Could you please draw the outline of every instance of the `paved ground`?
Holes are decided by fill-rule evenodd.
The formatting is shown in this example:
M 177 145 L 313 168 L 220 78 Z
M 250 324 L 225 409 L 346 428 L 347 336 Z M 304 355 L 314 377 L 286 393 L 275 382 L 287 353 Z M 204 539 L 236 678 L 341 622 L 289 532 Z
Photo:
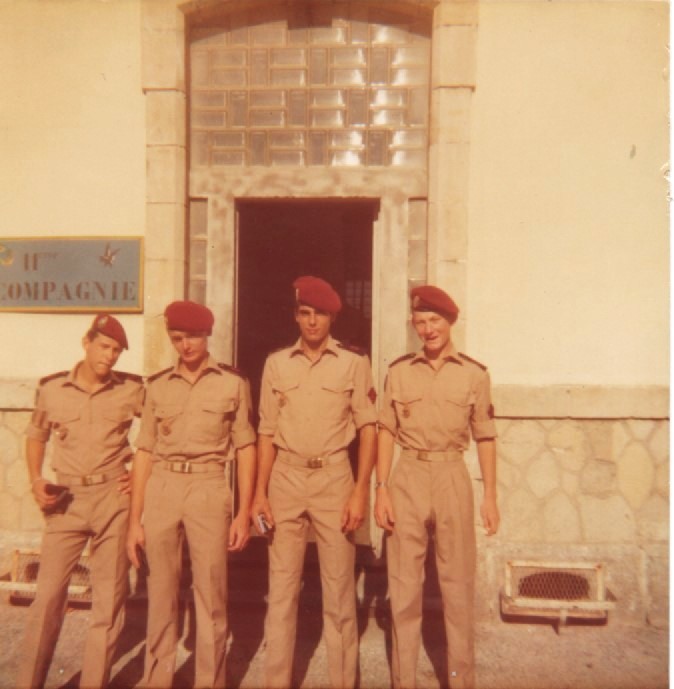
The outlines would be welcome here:
M 648 627 L 629 628 L 608 620 L 607 625 L 569 625 L 558 634 L 550 624 L 497 623 L 477 628 L 477 689 L 663 689 L 668 686 L 668 632 Z M 228 658 L 228 688 L 263 689 L 263 633 L 265 576 L 263 571 L 252 577 L 249 571 L 233 571 L 230 584 L 231 634 Z M 317 578 L 310 573 L 300 603 L 299 624 L 301 631 L 295 658 L 296 687 L 314 688 L 325 687 L 327 680 L 324 648 L 320 641 L 321 625 Z M 365 689 L 387 688 L 389 684 L 390 633 L 385 606 L 374 604 L 360 610 L 360 688 Z M 69 609 L 45 689 L 64 689 L 77 686 L 78 672 L 89 615 L 88 607 Z M 127 621 L 113 674 L 111 689 L 127 689 L 135 686 L 142 676 L 146 601 L 140 596 L 127 604 Z M 28 611 L 27 606 L 10 604 L 4 595 L 0 604 L 0 689 L 12 689 Z M 430 610 L 426 615 L 423 630 L 423 644 L 418 673 L 418 689 L 437 689 L 442 686 L 438 678 L 444 676 L 443 659 L 444 633 L 438 611 Z M 189 604 L 185 612 L 175 689 L 191 687 L 194 628 Z

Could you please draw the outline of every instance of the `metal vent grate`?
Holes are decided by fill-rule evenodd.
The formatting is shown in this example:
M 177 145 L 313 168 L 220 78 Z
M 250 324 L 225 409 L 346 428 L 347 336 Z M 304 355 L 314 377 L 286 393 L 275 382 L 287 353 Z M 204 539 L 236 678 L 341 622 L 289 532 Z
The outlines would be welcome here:
M 530 574 L 523 577 L 518 582 L 518 595 L 522 597 L 561 600 L 589 600 L 590 583 L 585 575 L 574 574 L 567 572 L 554 570 Z

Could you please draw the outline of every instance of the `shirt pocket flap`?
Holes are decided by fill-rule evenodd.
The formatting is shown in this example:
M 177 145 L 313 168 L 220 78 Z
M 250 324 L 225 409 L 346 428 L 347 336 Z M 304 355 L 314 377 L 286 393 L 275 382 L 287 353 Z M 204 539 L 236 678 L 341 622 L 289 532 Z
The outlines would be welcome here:
M 202 408 L 205 412 L 216 414 L 224 414 L 235 411 L 237 407 L 237 400 L 232 398 L 227 398 L 229 399 L 208 401 L 203 403 Z
M 130 405 L 125 405 L 119 408 L 110 409 L 103 412 L 104 417 L 117 423 L 121 423 L 131 421 L 134 417 L 134 408 Z
M 50 423 L 56 426 L 69 424 L 79 419 L 80 417 L 80 408 L 64 407 L 49 412 L 48 416 Z
M 407 405 L 416 402 L 420 401 L 422 398 L 422 394 L 414 391 L 402 391 L 400 392 L 392 392 L 391 397 L 393 401 L 402 405 Z
M 354 390 L 354 386 L 353 382 L 349 381 L 342 381 L 340 382 L 337 381 L 333 382 L 328 382 L 323 384 L 322 388 L 331 392 L 338 393 L 342 393 L 351 392 Z
M 298 387 L 299 385 L 299 380 L 292 378 L 285 378 L 287 379 L 282 379 L 273 384 L 273 391 L 280 393 L 286 393 Z
M 182 413 L 182 405 L 170 405 L 164 404 L 156 407 L 155 412 L 155 417 L 161 420 L 174 418 L 175 417 Z
M 468 390 L 449 390 L 444 398 L 449 402 L 458 406 L 465 407 L 469 406 L 474 403 L 475 394 Z

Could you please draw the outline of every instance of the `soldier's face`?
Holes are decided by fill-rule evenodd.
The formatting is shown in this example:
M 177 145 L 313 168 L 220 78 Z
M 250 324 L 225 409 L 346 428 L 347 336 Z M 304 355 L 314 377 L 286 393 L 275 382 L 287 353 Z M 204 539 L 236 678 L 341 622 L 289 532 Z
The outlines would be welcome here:
M 98 334 L 91 341 L 88 337 L 83 338 L 83 347 L 85 351 L 85 364 L 99 380 L 104 380 L 109 376 L 110 372 L 115 365 L 122 351 L 121 345 L 114 339 L 102 334 Z
M 299 327 L 301 338 L 309 344 L 320 344 L 329 336 L 331 325 L 334 319 L 333 314 L 304 305 L 299 305 L 295 311 L 295 319 Z
M 425 350 L 430 354 L 439 354 L 447 347 L 450 341 L 451 326 L 448 320 L 439 314 L 432 312 L 420 312 L 414 311 L 412 317 L 412 322 Z
M 186 364 L 199 364 L 208 354 L 208 337 L 205 333 L 199 332 L 190 332 L 175 330 L 169 330 L 168 333 L 170 340 L 174 348 L 179 355 L 181 360 Z

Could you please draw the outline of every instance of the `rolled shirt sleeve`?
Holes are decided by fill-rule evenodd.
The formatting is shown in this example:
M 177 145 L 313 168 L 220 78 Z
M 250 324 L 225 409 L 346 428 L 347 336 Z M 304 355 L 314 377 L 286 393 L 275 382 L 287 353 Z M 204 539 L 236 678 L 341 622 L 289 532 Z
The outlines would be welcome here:
M 474 440 L 478 441 L 495 438 L 497 434 L 496 426 L 494 420 L 494 410 L 491 398 L 491 386 L 489 373 L 485 370 L 476 382 L 475 389 L 475 400 L 470 419 L 471 432 Z
M 384 392 L 378 416 L 378 424 L 382 427 L 387 430 L 395 437 L 398 431 L 398 422 L 391 393 L 391 389 L 390 376 L 386 376 L 384 387 Z
M 251 422 L 252 414 L 252 404 L 249 380 L 241 378 L 239 382 L 239 403 L 235 413 L 235 417 L 231 429 L 232 441 L 235 448 L 240 449 L 255 442 L 256 436 L 254 429 Z
M 368 357 L 363 355 L 359 357 L 354 374 L 354 387 L 351 402 L 354 423 L 357 429 L 359 429 L 366 425 L 377 423 L 376 399 L 376 394 L 374 388 L 370 363 Z

